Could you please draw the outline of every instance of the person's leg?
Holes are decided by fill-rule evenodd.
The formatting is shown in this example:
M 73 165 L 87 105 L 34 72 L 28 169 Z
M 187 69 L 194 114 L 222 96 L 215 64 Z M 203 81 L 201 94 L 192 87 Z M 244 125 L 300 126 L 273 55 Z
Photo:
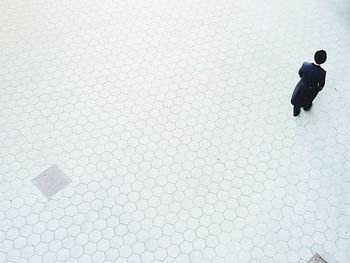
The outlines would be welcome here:
M 305 111 L 309 111 L 310 110 L 312 106 L 312 102 L 310 102 L 310 103 L 304 106 L 303 108 Z
M 309 95 L 308 99 L 305 102 L 305 106 L 303 108 L 305 111 L 309 111 L 311 109 L 313 101 L 317 95 L 318 94 L 318 90 L 317 92 L 312 91 Z
M 295 117 L 299 115 L 300 113 L 300 106 L 294 106 L 293 111 L 293 116 L 295 116 Z

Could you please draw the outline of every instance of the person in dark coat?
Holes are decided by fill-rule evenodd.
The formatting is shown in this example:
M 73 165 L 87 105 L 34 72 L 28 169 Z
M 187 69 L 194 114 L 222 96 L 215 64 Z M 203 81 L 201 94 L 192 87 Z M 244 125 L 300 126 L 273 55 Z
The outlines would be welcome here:
M 294 116 L 298 116 L 300 113 L 300 109 L 302 106 L 305 111 L 310 110 L 312 106 L 312 103 L 319 91 L 321 91 L 325 84 L 326 72 L 320 65 L 324 63 L 327 59 L 327 54 L 325 50 L 320 50 L 315 53 L 314 57 L 315 63 L 304 62 L 298 72 L 301 79 L 296 86 L 293 93 L 291 100 L 292 105 L 294 105 L 293 114 Z

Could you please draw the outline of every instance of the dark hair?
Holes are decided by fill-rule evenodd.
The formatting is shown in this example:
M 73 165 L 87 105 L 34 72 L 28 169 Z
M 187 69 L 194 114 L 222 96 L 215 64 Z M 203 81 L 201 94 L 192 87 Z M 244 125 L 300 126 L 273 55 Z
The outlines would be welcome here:
M 323 64 L 327 59 L 327 54 L 325 50 L 320 50 L 316 52 L 314 56 L 314 59 L 317 64 Z

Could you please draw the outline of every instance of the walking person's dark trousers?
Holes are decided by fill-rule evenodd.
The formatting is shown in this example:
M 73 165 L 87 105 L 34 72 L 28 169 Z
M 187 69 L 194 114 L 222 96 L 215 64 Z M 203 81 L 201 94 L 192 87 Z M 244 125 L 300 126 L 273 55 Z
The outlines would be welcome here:
M 300 108 L 302 107 L 295 105 L 294 104 L 293 112 L 293 116 L 298 116 L 300 113 Z
M 310 110 L 312 106 L 312 102 L 310 102 L 305 106 L 302 108 L 306 111 L 309 111 Z

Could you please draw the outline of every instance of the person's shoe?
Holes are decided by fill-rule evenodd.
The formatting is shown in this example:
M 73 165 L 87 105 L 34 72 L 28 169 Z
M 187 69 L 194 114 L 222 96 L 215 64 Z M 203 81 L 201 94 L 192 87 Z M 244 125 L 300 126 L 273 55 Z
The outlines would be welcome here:
M 303 108 L 305 111 L 309 111 L 311 109 L 312 105 L 312 102 L 311 104 L 304 107 Z
M 294 107 L 293 112 L 293 116 L 295 117 L 299 115 L 300 113 L 300 108 L 298 108 Z

